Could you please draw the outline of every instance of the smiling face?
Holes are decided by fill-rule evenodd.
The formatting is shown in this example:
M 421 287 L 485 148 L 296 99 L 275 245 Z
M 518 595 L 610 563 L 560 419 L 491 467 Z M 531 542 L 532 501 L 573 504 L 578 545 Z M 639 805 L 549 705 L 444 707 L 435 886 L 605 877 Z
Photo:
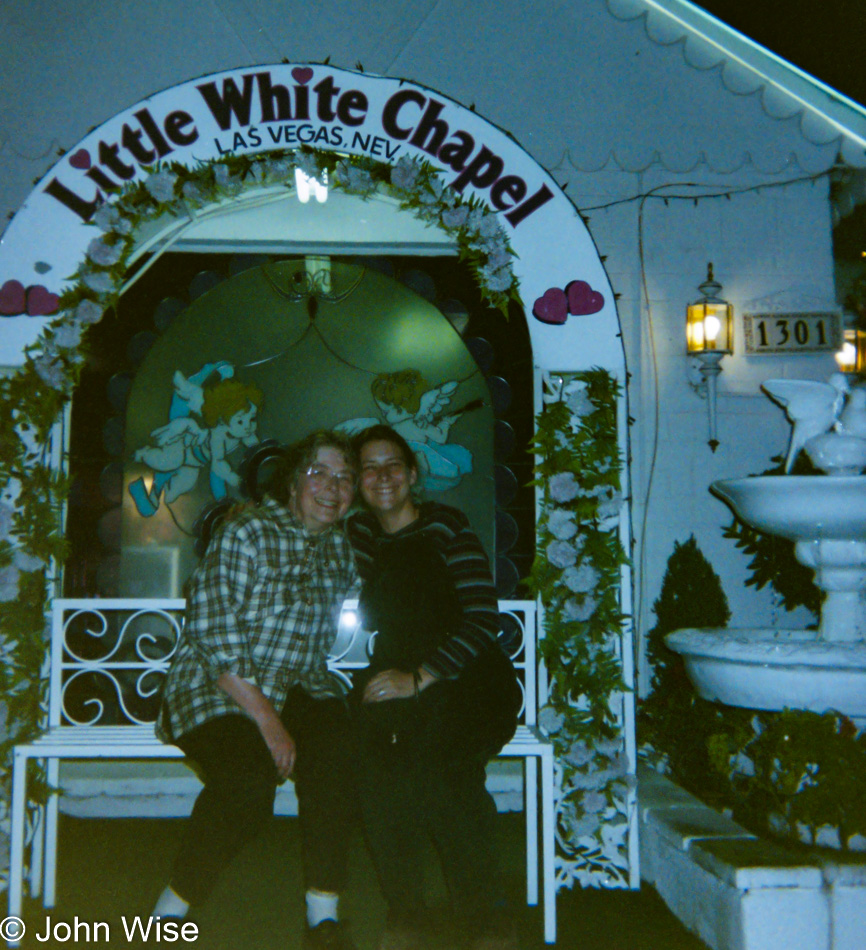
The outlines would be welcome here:
M 314 460 L 307 470 L 300 472 L 295 485 L 290 492 L 290 509 L 309 532 L 316 534 L 335 524 L 345 516 L 354 496 L 355 472 L 341 451 L 335 447 L 325 446 L 317 450 Z
M 374 440 L 363 445 L 360 451 L 360 485 L 361 495 L 366 505 L 376 516 L 387 532 L 395 532 L 417 518 L 418 512 L 411 495 L 411 489 L 417 481 L 417 467 L 408 465 L 398 445 L 386 440 Z

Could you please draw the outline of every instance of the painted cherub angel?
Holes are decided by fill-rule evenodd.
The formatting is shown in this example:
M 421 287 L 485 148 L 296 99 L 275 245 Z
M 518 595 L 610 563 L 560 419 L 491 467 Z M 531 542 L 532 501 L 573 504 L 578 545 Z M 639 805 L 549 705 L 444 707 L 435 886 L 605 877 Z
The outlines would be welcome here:
M 372 383 L 371 394 L 382 416 L 351 419 L 340 424 L 336 427 L 351 434 L 384 421 L 405 438 L 417 457 L 424 487 L 427 491 L 444 491 L 457 486 L 465 475 L 471 473 L 473 465 L 472 453 L 462 445 L 448 442 L 451 427 L 463 412 L 477 407 L 479 403 L 475 402 L 456 410 L 448 410 L 459 383 L 453 379 L 435 387 L 430 386 L 418 370 L 410 368 L 395 372 L 379 374 Z
M 241 445 L 249 447 L 257 443 L 257 414 L 263 398 L 260 390 L 255 386 L 232 379 L 233 367 L 227 363 L 208 364 L 187 379 L 179 370 L 173 376 L 174 391 L 167 424 L 151 431 L 151 443 L 134 451 L 134 459 L 152 468 L 154 475 L 149 491 L 142 477 L 130 483 L 129 491 L 140 514 L 148 518 L 158 510 L 161 496 L 167 505 L 196 486 L 201 469 L 208 469 L 211 490 L 215 498 L 225 497 L 229 487 L 238 488 L 241 480 L 226 458 Z M 212 385 L 205 384 L 216 374 L 220 380 Z

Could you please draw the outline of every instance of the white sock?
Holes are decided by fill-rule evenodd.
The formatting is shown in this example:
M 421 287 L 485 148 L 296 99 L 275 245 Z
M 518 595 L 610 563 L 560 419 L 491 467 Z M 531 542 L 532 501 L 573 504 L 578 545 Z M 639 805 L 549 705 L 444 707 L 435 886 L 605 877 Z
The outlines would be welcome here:
M 168 885 L 161 894 L 158 899 L 151 915 L 153 917 L 167 917 L 184 918 L 189 910 L 189 904 L 185 901 Z
M 315 927 L 324 920 L 328 919 L 338 921 L 338 895 L 334 893 L 324 892 L 311 889 L 306 892 L 306 911 L 307 923 L 310 928 Z

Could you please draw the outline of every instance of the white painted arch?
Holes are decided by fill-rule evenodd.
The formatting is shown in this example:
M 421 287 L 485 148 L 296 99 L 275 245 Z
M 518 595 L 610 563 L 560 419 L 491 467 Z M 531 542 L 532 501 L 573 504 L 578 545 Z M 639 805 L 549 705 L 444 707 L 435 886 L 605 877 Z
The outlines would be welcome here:
M 513 266 L 529 324 L 534 361 L 542 370 L 579 370 L 599 365 L 624 378 L 624 357 L 614 297 L 601 259 L 581 216 L 550 175 L 504 131 L 445 96 L 417 84 L 314 64 L 280 64 L 224 71 L 168 88 L 126 109 L 89 133 L 39 181 L 0 239 L 0 292 L 12 282 L 59 295 L 68 285 L 97 231 L 85 222 L 96 201 L 112 196 L 105 186 L 146 179 L 148 162 L 179 162 L 191 168 L 230 152 L 256 154 L 306 143 L 343 154 L 364 155 L 392 164 L 404 156 L 423 158 L 441 172 L 444 181 L 496 214 L 516 255 Z M 283 248 L 328 244 L 328 232 L 367 248 L 404 245 L 409 253 L 436 252 L 449 237 L 388 206 L 388 198 L 365 202 L 351 196 L 323 205 L 301 205 L 282 187 L 267 211 L 250 212 L 253 204 L 266 198 L 265 189 L 249 191 L 211 211 L 210 222 L 197 232 L 202 241 L 239 239 L 257 229 Z M 536 301 L 581 280 L 592 290 L 594 314 L 560 314 L 563 323 L 545 323 L 531 315 Z M 36 339 L 50 318 L 7 315 L 0 325 L 0 365 L 20 365 L 24 347 Z M 190 230 L 189 223 L 167 220 L 135 237 L 142 252 L 177 232 Z M 189 248 L 196 232 L 181 235 Z
M 100 200 L 112 201 L 110 186 L 150 180 L 157 160 L 193 167 L 215 161 L 230 151 L 259 155 L 304 143 L 342 155 L 366 155 L 393 167 L 405 156 L 429 161 L 444 183 L 495 216 L 514 253 L 513 270 L 525 311 L 537 377 L 602 367 L 626 387 L 625 359 L 615 301 L 602 260 L 581 216 L 550 175 L 505 132 L 449 98 L 416 84 L 317 65 L 284 64 L 223 71 L 166 89 L 126 109 L 89 133 L 38 182 L 0 241 L 0 366 L 19 367 L 56 315 L 16 315 L 14 302 L 49 301 L 77 283 L 91 243 L 101 232 L 87 223 Z M 291 188 L 262 184 L 210 205 L 150 221 L 133 234 L 133 260 L 170 247 L 201 251 L 239 249 L 270 252 L 339 253 L 348 248 L 368 253 L 442 254 L 455 252 L 454 234 L 401 209 L 395 199 L 379 193 L 367 199 L 335 192 L 326 204 L 300 204 Z M 629 884 L 638 884 L 636 807 L 633 793 L 629 800 Z M 633 764 L 635 751 L 633 694 L 623 695 L 624 745 Z M 630 628 L 625 624 L 619 646 L 625 684 L 633 682 Z M 620 453 L 627 458 L 625 398 L 619 400 Z M 630 613 L 630 574 L 622 569 L 621 608 Z M 628 507 L 622 506 L 619 525 L 623 547 L 629 549 Z M 54 444 L 51 465 L 59 465 L 59 445 Z M 627 496 L 627 472 L 623 473 L 623 494 Z M 559 884 L 574 878 L 563 871 Z

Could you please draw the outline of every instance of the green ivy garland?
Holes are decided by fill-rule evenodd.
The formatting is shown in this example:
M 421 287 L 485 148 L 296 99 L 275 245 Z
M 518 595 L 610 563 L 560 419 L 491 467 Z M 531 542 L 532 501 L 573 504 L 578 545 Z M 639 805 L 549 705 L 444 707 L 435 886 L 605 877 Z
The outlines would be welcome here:
M 508 303 L 520 301 L 512 265 L 514 253 L 496 216 L 474 197 L 464 198 L 446 185 L 431 164 L 404 157 L 393 165 L 304 147 L 252 155 L 227 155 L 191 168 L 175 163 L 154 166 L 145 179 L 125 185 L 97 210 L 91 222 L 98 231 L 59 302 L 60 312 L 34 344 L 26 348 L 24 364 L 15 374 L 0 379 L 0 653 L 0 707 L 5 706 L 5 738 L 0 745 L 0 783 L 8 803 L 11 747 L 34 736 L 43 722 L 45 703 L 46 614 L 55 578 L 68 552 L 63 530 L 63 511 L 71 482 L 51 458 L 51 434 L 65 403 L 69 402 L 86 358 L 86 330 L 119 302 L 142 225 L 162 219 L 190 220 L 249 191 L 293 189 L 295 168 L 335 188 L 366 199 L 380 193 L 395 199 L 401 208 L 441 229 L 455 241 L 460 257 L 472 272 L 487 303 L 507 313 Z
M 626 849 L 628 784 L 632 781 L 615 697 L 625 690 L 617 648 L 625 618 L 620 609 L 621 568 L 627 561 L 619 539 L 619 516 L 623 502 L 620 479 L 621 463 L 617 433 L 617 401 L 621 386 L 606 370 L 596 369 L 559 378 L 545 395 L 545 406 L 538 417 L 532 451 L 537 455 L 536 483 L 543 491 L 537 528 L 537 551 L 529 584 L 544 606 L 544 639 L 539 642 L 550 680 L 549 702 L 539 714 L 539 726 L 552 737 L 562 778 L 557 814 L 557 836 L 565 858 L 560 863 L 559 879 L 592 886 L 624 881 L 628 863 Z

